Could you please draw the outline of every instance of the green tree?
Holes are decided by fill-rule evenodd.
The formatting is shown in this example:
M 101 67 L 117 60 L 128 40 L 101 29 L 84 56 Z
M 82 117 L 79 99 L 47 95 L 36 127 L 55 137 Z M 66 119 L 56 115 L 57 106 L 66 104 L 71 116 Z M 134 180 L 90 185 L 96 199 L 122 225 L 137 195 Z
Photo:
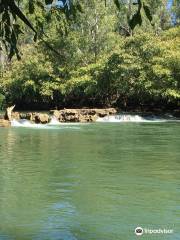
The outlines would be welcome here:
M 81 1 L 76 0 L 72 1 L 62 1 L 62 6 L 60 7 L 52 5 L 53 0 L 47 0 L 43 1 L 37 0 L 26 0 L 21 3 L 17 0 L 0 0 L 0 20 L 1 18 L 0 35 L 1 43 L 3 43 L 6 49 L 9 50 L 9 58 L 13 58 L 12 57 L 15 53 L 19 59 L 20 55 L 17 47 L 19 36 L 22 32 L 21 26 L 19 23 L 19 19 L 30 28 L 35 34 L 34 39 L 35 41 L 37 38 L 37 34 L 39 31 L 39 29 L 34 27 L 33 23 L 28 19 L 27 15 L 24 10 L 26 10 L 26 3 L 28 3 L 28 9 L 29 13 L 34 15 L 34 16 L 37 21 L 38 25 L 42 30 L 42 22 L 36 19 L 36 7 L 40 8 L 44 11 L 45 15 L 49 11 L 53 12 L 54 9 L 59 11 L 61 14 L 65 14 L 68 20 L 76 17 L 76 12 L 78 11 L 82 12 Z M 138 24 L 141 25 L 142 21 L 141 13 L 141 9 L 144 8 L 147 17 L 151 22 L 152 18 L 149 9 L 144 0 L 139 0 L 134 4 L 138 5 L 137 10 L 130 20 L 129 19 L 129 24 L 132 29 Z M 120 10 L 120 5 L 119 0 L 114 0 L 116 5 Z M 51 5 L 50 10 L 47 9 L 47 5 Z M 106 5 L 107 1 L 102 0 L 102 2 Z
M 180 39 L 179 28 L 175 28 L 167 31 L 160 36 L 154 36 L 153 34 L 143 33 L 134 36 L 125 40 L 123 45 L 121 44 L 118 51 L 112 54 L 105 66 L 104 70 L 99 77 L 98 84 L 98 89 L 97 91 L 104 103 L 109 105 L 118 104 L 126 106 L 128 103 L 142 105 L 154 103 L 155 104 L 166 103 L 164 104 L 173 103 L 178 104 L 180 97 L 179 81 L 180 77 L 179 78 L 180 68 L 179 70 L 180 57 L 179 53 L 180 47 L 179 43 Z

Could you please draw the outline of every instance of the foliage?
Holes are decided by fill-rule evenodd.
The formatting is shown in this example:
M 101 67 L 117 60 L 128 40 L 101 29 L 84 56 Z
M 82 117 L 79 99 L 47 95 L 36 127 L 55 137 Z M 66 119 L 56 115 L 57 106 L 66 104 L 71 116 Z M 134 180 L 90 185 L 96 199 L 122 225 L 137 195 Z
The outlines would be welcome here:
M 56 1 L 52 0 L 43 0 L 45 1 L 37 0 L 25 0 L 21 2 L 21 4 L 19 0 L 0 0 L 0 17 L 1 21 L 0 30 L 0 37 L 1 45 L 3 44 L 8 52 L 10 60 L 16 53 L 17 58 L 20 59 L 20 55 L 17 47 L 18 43 L 19 35 L 23 33 L 21 25 L 19 22 L 20 20 L 34 32 L 34 40 L 36 40 L 39 32 L 39 27 L 42 31 L 43 27 L 42 21 L 36 18 L 36 14 L 37 8 L 40 8 L 43 12 L 44 19 L 47 21 L 51 17 L 50 15 L 54 12 L 60 12 L 60 14 L 64 14 L 68 20 L 72 20 L 72 18 L 76 18 L 76 13 L 79 12 L 83 13 L 83 9 L 80 1 L 76 0 L 72 1 L 61 0 L 62 5 L 56 4 L 52 4 Z M 145 3 L 147 1 L 139 0 L 131 4 L 137 5 L 137 9 L 135 13 L 129 18 L 129 25 L 133 30 L 137 24 L 141 25 L 142 21 L 141 10 L 144 9 L 145 14 L 151 23 L 152 17 L 149 6 Z M 32 22 L 29 20 L 28 16 L 23 12 L 28 8 L 28 12 L 34 16 L 36 20 L 36 24 L 37 28 L 34 27 Z M 120 9 L 120 5 L 119 0 L 115 1 L 116 6 Z M 107 5 L 105 0 L 102 0 L 103 4 Z M 48 5 L 50 6 L 48 10 Z M 92 0 L 92 4 L 94 1 Z
M 2 110 L 4 106 L 5 100 L 5 96 L 1 94 L 0 95 L 0 110 Z
M 19 24 L 25 35 L 19 37 L 19 42 L 20 50 L 23 54 L 20 62 L 15 58 L 5 66 L 4 63 L 2 70 L 5 70 L 0 79 L 0 91 L 6 99 L 7 104 L 15 104 L 20 108 L 30 109 L 34 108 L 45 109 L 56 107 L 109 106 L 127 107 L 130 106 L 162 105 L 178 107 L 180 96 L 180 54 L 180 27 L 174 27 L 169 17 L 167 8 L 164 7 L 166 2 L 165 0 L 159 0 L 153 5 L 151 0 L 143 1 L 145 6 L 150 4 L 153 16 L 152 25 L 147 19 L 145 7 L 141 6 L 141 16 L 143 20 L 141 27 L 130 29 L 128 24 L 133 15 L 137 12 L 137 5 L 132 6 L 124 3 L 124 1 L 118 1 L 119 5 L 117 9 L 113 3 L 108 0 L 104 6 L 104 1 L 89 1 L 81 0 L 81 11 L 76 11 L 76 17 L 72 19 L 61 13 L 59 9 L 52 7 L 50 9 L 54 14 L 44 11 L 41 5 L 29 5 L 31 2 L 24 0 L 21 3 L 25 10 L 25 14 L 36 29 L 38 29 L 39 39 L 35 44 L 31 39 L 33 33 L 19 22 Z M 7 58 L 3 58 L 1 50 L 0 54 L 1 60 Z
M 163 33 L 160 37 L 150 34 L 142 33 L 139 35 L 126 39 L 123 46 L 121 45 L 119 51 L 113 54 L 109 59 L 100 78 L 99 85 L 99 94 L 104 97 L 104 101 L 111 105 L 115 102 L 120 102 L 126 105 L 128 100 L 134 99 L 132 101 L 142 105 L 148 102 L 152 102 L 156 103 L 165 101 L 166 103 L 171 102 L 177 102 L 180 98 L 180 54 L 179 56 L 180 48 L 180 28 L 175 28 Z

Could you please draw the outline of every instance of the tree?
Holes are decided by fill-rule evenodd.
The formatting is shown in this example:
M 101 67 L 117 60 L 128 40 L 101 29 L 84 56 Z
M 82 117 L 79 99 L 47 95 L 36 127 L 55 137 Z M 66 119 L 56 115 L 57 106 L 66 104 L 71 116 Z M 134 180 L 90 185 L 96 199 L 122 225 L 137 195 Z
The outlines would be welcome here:
M 179 67 L 180 65 L 179 44 L 179 28 L 175 28 L 163 33 L 159 37 L 149 33 L 142 33 L 134 36 L 134 37 L 125 39 L 124 43 L 119 46 L 119 50 L 113 53 L 108 60 L 103 71 L 98 77 L 97 93 L 101 98 L 105 105 L 119 104 L 125 107 L 128 105 L 141 105 L 139 106 L 164 103 L 166 104 L 179 104 L 180 94 L 180 77 L 179 75 L 180 71 Z
M 4 74 L 0 79 L 0 91 L 6 99 L 7 104 L 15 104 L 20 108 L 24 107 L 29 108 L 42 108 L 47 109 L 51 107 L 84 106 L 112 106 L 145 105 L 158 104 L 162 101 L 166 106 L 169 104 L 178 105 L 179 97 L 179 54 L 179 47 L 178 43 L 179 39 L 179 28 L 170 28 L 167 32 L 168 24 L 168 18 L 164 21 L 163 28 L 160 27 L 161 21 L 161 15 L 158 11 L 164 9 L 164 0 L 158 0 L 153 6 L 153 26 L 145 17 L 145 10 L 141 6 L 141 15 L 144 21 L 140 27 L 136 27 L 128 37 L 118 26 L 120 25 L 128 27 L 127 13 L 123 9 L 123 7 L 129 7 L 130 2 L 126 5 L 121 2 L 120 11 L 112 3 L 107 1 L 105 6 L 104 1 L 91 1 L 81 0 L 82 13 L 78 10 L 73 18 L 62 13 L 62 9 L 56 7 L 50 8 L 50 11 L 46 11 L 40 6 L 35 5 L 35 14 L 29 14 L 29 1 L 23 0 L 21 4 L 25 14 L 38 31 L 39 37 L 35 44 L 32 40 L 32 31 L 24 26 L 21 21 L 17 20 L 24 34 L 19 36 L 18 42 L 20 51 L 23 53 L 21 62 L 13 58 L 6 68 Z M 132 6 L 132 12 L 128 19 L 132 19 L 137 10 L 137 5 Z M 120 18 L 121 10 L 124 15 Z M 152 2 L 148 0 L 147 4 Z
M 19 0 L 0 0 L 0 15 L 1 21 L 0 36 L 1 42 L 9 52 L 10 60 L 15 53 L 18 59 L 20 56 L 17 46 L 19 36 L 22 32 L 21 26 L 18 22 L 20 20 L 25 24 L 35 33 L 34 40 L 38 39 L 37 38 L 38 31 L 28 19 L 21 9 L 21 6 L 24 10 L 24 3 L 20 4 Z M 80 1 L 76 0 L 72 1 L 68 1 L 62 0 L 62 6 L 53 5 L 50 11 L 54 9 L 59 9 L 60 12 L 64 14 L 68 19 L 72 19 L 72 17 L 75 17 L 77 11 L 83 12 Z M 130 3 L 137 5 L 137 10 L 133 16 L 129 20 L 129 24 L 132 30 L 137 24 L 141 25 L 142 21 L 141 13 L 141 9 L 143 8 L 148 19 L 151 21 L 152 17 L 149 8 L 146 4 L 146 1 L 140 0 Z M 46 0 L 43 2 L 39 0 L 27 0 L 29 8 L 29 14 L 35 14 L 36 7 L 40 7 L 47 13 L 48 11 L 46 6 L 53 3 L 53 0 Z M 120 5 L 119 0 L 114 0 L 116 5 L 120 10 Z M 106 4 L 107 4 L 105 0 L 101 0 Z

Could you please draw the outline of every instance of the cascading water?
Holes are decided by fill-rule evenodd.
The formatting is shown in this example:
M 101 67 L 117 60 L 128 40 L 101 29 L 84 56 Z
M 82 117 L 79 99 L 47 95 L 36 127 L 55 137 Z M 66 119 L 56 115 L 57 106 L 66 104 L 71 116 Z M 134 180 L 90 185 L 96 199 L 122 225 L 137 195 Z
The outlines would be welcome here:
M 11 122 L 11 126 L 14 127 L 19 127 L 34 128 L 46 128 L 47 126 L 48 125 L 40 124 L 36 124 L 31 122 L 31 121 L 24 119 L 17 120 L 13 119 Z
M 32 123 L 28 120 L 24 119 L 17 120 L 13 119 L 11 122 L 11 126 L 14 127 L 19 127 L 23 126 L 26 127 L 30 127 L 35 125 L 37 125 Z
M 96 122 L 114 123 L 129 122 L 136 122 L 134 123 L 143 122 L 161 122 L 174 121 L 178 121 L 177 119 L 171 118 L 170 117 L 166 118 L 154 116 L 151 116 L 143 117 L 139 115 L 127 114 L 120 114 L 116 115 L 108 116 L 102 118 L 98 118 Z
M 67 128 L 80 129 L 79 127 L 73 126 L 71 125 L 79 125 L 82 123 L 63 123 L 59 122 L 57 118 L 54 116 L 52 116 L 51 121 L 49 123 L 45 124 L 37 124 L 25 119 L 21 119 L 17 120 L 13 119 L 11 122 L 11 126 L 14 127 L 21 127 L 30 128 L 47 129 L 62 129 Z
M 96 122 L 105 123 L 126 123 L 130 122 L 135 123 L 152 122 L 179 122 L 180 120 L 176 119 L 172 117 L 165 117 L 149 116 L 143 117 L 139 115 L 127 114 L 117 114 L 119 115 L 115 115 L 107 116 L 102 118 L 98 118 Z M 54 128 L 56 129 L 61 128 L 76 128 L 77 125 L 86 125 L 90 123 L 74 123 L 76 122 L 69 123 L 65 123 L 59 122 L 59 121 L 54 115 L 53 117 L 52 115 L 51 120 L 48 124 L 37 124 L 25 119 L 15 120 L 14 118 L 11 122 L 11 126 L 13 127 L 17 127 L 36 128 L 43 129 L 50 128 L 50 129 Z M 75 125 L 75 126 L 74 127 L 72 126 Z M 78 126 L 77 129 L 79 129 Z
M 58 119 L 54 116 L 53 117 L 52 115 L 51 120 L 48 125 L 61 125 L 61 124 Z
M 141 122 L 145 121 L 145 119 L 138 115 L 123 114 L 119 115 L 107 116 L 103 118 L 99 118 L 98 117 L 97 122 Z

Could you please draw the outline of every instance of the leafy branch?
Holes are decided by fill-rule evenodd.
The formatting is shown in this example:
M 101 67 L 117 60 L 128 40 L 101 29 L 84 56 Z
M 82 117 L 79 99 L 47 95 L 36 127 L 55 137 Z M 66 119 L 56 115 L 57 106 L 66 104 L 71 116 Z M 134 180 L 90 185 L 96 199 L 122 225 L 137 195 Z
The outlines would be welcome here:
M 18 49 L 18 43 L 19 35 L 23 33 L 21 26 L 17 23 L 17 19 L 19 19 L 34 32 L 34 41 L 37 41 L 38 30 L 34 28 L 34 27 L 27 17 L 20 8 L 18 0 L 0 0 L 0 38 L 1 46 L 4 45 L 8 53 L 9 59 L 11 59 L 15 54 L 19 60 L 20 56 Z M 144 9 L 145 14 L 151 23 L 152 19 L 152 16 L 149 8 L 143 0 L 139 0 L 131 4 L 137 5 L 137 10 L 136 12 L 129 21 L 129 27 L 133 30 L 137 24 L 141 25 L 142 21 L 141 10 Z M 62 6 L 58 8 L 66 15 L 67 19 L 72 19 L 71 16 L 74 18 L 76 17 L 76 12 L 83 12 L 82 5 L 81 7 L 80 1 L 76 0 L 62 0 Z M 34 14 L 36 5 L 40 7 L 45 11 L 47 11 L 46 6 L 53 4 L 54 0 L 44 0 L 44 4 L 41 0 L 28 0 L 28 9 L 30 14 Z M 121 5 L 119 0 L 113 0 L 118 9 L 120 9 Z M 105 3 L 107 6 L 106 0 L 102 0 L 106 2 Z

